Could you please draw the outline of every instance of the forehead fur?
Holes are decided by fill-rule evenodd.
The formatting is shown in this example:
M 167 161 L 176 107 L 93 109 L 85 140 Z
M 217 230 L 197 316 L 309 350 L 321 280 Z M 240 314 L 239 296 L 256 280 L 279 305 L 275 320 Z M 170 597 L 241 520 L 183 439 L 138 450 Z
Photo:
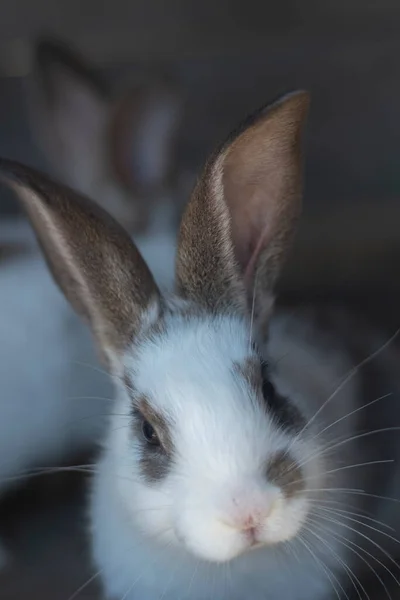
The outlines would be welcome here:
M 138 394 L 144 394 L 155 410 L 169 417 L 174 423 L 172 435 L 174 445 L 186 458 L 190 455 L 191 465 L 201 460 L 203 468 L 210 468 L 205 458 L 210 456 L 210 461 L 214 466 L 218 461 L 218 456 L 224 457 L 224 466 L 238 468 L 241 463 L 246 470 L 251 462 L 256 469 L 264 463 L 267 454 L 280 448 L 285 440 L 284 433 L 274 426 L 266 411 L 261 395 L 261 390 L 255 390 L 254 386 L 236 365 L 247 365 L 249 358 L 254 356 L 249 339 L 249 327 L 247 322 L 231 315 L 217 318 L 198 318 L 171 317 L 153 339 L 149 338 L 143 342 L 135 354 L 126 358 L 125 367 L 133 381 Z
M 204 377 L 210 382 L 230 374 L 231 367 L 235 364 L 244 364 L 251 350 L 249 342 L 249 331 L 247 321 L 237 316 L 228 316 L 206 317 L 194 314 L 186 315 L 173 314 L 167 316 L 161 327 L 154 329 L 155 333 L 143 341 L 139 347 L 133 347 L 133 353 L 125 358 L 125 369 L 133 374 L 137 388 L 144 393 L 156 397 L 160 396 L 159 392 L 173 384 L 180 387 L 190 382 L 198 387 L 199 383 L 205 385 Z M 152 371 L 158 377 L 148 377 Z M 158 400 L 162 407 L 162 399 Z

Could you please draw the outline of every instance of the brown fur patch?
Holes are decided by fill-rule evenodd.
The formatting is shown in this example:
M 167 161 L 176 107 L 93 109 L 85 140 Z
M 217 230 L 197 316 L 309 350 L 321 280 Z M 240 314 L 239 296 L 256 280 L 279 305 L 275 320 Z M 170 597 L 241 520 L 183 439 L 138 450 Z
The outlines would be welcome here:
M 282 451 L 273 457 L 267 464 L 266 473 L 268 481 L 280 487 L 283 493 L 287 498 L 291 498 L 302 491 L 305 485 L 301 468 L 292 456 Z
M 152 483 L 159 481 L 165 477 L 169 471 L 172 459 L 174 449 L 170 432 L 170 425 L 167 419 L 153 408 L 147 397 L 142 397 L 135 403 L 134 420 L 134 425 L 136 434 L 140 443 L 140 461 L 142 474 L 146 480 Z M 149 422 L 155 430 L 160 441 L 160 446 L 155 446 L 148 443 L 143 436 L 142 426 L 144 420 Z

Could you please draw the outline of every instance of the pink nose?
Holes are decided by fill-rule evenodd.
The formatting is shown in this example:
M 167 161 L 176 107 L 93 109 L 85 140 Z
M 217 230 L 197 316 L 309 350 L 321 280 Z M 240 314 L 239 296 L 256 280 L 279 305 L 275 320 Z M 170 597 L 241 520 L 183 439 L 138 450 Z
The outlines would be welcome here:
M 257 525 L 256 520 L 253 515 L 249 515 L 242 520 L 241 519 L 240 525 L 242 530 L 245 531 L 251 530 L 255 529 Z
M 229 512 L 229 520 L 232 526 L 241 531 L 246 532 L 255 532 L 264 525 L 266 520 L 273 509 L 274 499 L 269 493 L 263 491 L 253 490 L 250 494 L 238 493 L 231 495 L 231 508 Z

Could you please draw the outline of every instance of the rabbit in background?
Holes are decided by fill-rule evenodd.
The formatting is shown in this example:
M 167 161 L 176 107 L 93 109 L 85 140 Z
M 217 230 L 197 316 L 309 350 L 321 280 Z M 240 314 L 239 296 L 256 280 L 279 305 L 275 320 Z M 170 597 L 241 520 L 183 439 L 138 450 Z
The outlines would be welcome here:
M 175 226 L 179 203 L 173 195 L 171 164 L 182 105 L 180 93 L 162 78 L 136 84 L 123 94 L 112 95 L 88 67 L 62 44 L 43 42 L 36 47 L 33 75 L 28 88 L 29 116 L 35 136 L 56 176 L 75 190 L 92 197 L 133 235 L 160 286 L 166 286 L 172 277 L 175 251 Z M 24 217 L 0 221 L 0 245 L 6 249 L 0 261 L 0 383 L 0 493 L 31 468 L 54 465 L 95 444 L 103 427 L 104 417 L 110 412 L 111 382 L 100 366 L 91 339 L 72 312 L 52 280 Z M 8 253 L 7 248 L 23 248 L 18 254 Z
M 182 111 L 182 96 L 177 84 L 164 75 L 140 74 L 134 81 L 124 80 L 118 85 L 110 86 L 78 56 L 60 42 L 43 41 L 37 44 L 32 76 L 27 80 L 28 110 L 33 133 L 55 175 L 64 183 L 96 200 L 99 205 L 106 209 L 132 233 L 145 229 L 154 213 L 154 206 L 164 204 L 172 185 L 175 152 L 174 146 Z

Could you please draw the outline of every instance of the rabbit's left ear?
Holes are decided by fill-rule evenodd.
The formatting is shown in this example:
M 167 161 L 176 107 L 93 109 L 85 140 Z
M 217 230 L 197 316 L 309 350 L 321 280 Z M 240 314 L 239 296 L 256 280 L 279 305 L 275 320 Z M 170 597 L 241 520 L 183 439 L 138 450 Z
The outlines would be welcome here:
M 0 159 L 0 178 L 16 192 L 27 213 L 54 278 L 76 312 L 84 318 L 91 328 L 102 354 L 109 366 L 114 367 L 123 353 L 148 319 L 159 313 L 160 293 L 146 264 L 127 232 L 107 213 L 94 202 L 66 187 L 56 183 L 37 171 L 12 161 Z
M 209 161 L 196 187 L 181 224 L 177 263 L 178 288 L 182 295 L 213 312 L 237 309 L 249 309 L 254 304 L 255 315 L 260 326 L 266 325 L 273 299 L 273 289 L 293 234 L 301 206 L 302 186 L 302 169 L 301 136 L 309 105 L 309 95 L 304 92 L 297 92 L 284 97 L 278 102 L 254 115 Z

